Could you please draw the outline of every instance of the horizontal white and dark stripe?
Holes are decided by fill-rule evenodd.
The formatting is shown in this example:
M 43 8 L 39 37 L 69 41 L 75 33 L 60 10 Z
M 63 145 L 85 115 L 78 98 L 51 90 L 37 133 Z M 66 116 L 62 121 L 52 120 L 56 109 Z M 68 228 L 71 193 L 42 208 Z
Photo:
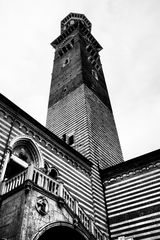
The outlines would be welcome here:
M 157 210 L 158 206 L 160 209 L 160 180 L 159 182 L 160 174 L 160 169 L 149 169 L 148 172 L 139 174 L 138 176 L 134 176 L 120 181 L 112 184 L 105 183 L 105 195 L 107 206 L 108 215 L 110 224 L 111 239 L 116 239 L 120 236 L 128 236 L 144 240 L 149 239 L 157 239 L 160 235 L 159 231 L 160 227 L 160 212 L 150 212 Z M 145 216 L 139 216 L 138 213 L 139 211 L 144 212 Z M 128 218 L 125 221 L 125 216 Z

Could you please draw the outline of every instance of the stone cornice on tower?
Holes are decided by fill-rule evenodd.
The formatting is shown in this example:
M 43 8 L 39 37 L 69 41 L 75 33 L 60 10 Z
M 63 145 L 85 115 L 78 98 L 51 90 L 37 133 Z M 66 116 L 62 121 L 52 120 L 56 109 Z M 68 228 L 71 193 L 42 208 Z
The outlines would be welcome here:
M 55 49 L 59 44 L 60 44 L 72 33 L 76 30 L 78 29 L 81 33 L 88 43 L 92 44 L 93 47 L 98 51 L 102 50 L 102 47 L 98 42 L 93 36 L 88 29 L 80 19 L 79 21 L 77 21 L 72 25 L 68 26 L 67 29 L 62 32 L 61 35 L 56 38 L 51 44 Z
M 80 21 L 83 22 L 83 23 L 89 31 L 91 31 L 91 27 L 92 25 L 90 21 L 88 20 L 84 14 L 75 13 L 71 13 L 67 15 L 61 22 L 61 33 L 65 30 L 66 30 L 67 27 L 72 24 L 76 21 Z M 70 22 L 71 21 L 73 22 Z

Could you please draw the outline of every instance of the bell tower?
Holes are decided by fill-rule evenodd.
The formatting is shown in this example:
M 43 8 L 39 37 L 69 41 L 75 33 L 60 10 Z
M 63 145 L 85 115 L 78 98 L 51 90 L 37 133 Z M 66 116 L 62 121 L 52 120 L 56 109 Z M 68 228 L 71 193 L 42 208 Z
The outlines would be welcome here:
M 83 14 L 71 13 L 61 21 L 61 33 L 59 37 L 54 40 L 51 44 L 55 49 L 55 56 L 51 83 L 47 119 L 47 128 L 87 158 L 93 163 L 103 169 L 123 161 L 123 159 L 118 137 L 106 84 L 100 59 L 99 52 L 102 48 L 100 44 L 96 40 L 91 33 L 91 23 Z

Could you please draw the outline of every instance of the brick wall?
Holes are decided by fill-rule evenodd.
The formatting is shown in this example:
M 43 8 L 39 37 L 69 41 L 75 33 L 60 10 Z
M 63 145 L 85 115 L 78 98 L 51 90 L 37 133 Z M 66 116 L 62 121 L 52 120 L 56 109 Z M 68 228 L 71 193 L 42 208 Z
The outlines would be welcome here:
M 57 103 L 53 105 L 48 109 L 47 122 L 47 127 L 58 136 L 62 138 L 63 134 L 73 133 L 75 138 L 75 142 L 73 147 L 83 155 L 95 163 L 99 163 L 100 168 L 104 168 L 118 163 L 123 161 L 122 154 L 120 146 L 117 132 L 114 120 L 113 115 L 110 110 L 89 88 L 82 84 L 80 87 L 71 92 Z
M 85 86 L 84 90 L 85 92 L 86 102 L 87 116 L 88 122 L 89 136 L 89 140 L 91 147 L 91 152 L 90 159 L 95 162 L 98 161 L 99 163 L 99 167 L 102 169 L 118 163 L 122 161 L 123 161 L 123 159 L 120 145 L 118 135 L 115 124 L 113 115 L 111 111 L 89 88 Z

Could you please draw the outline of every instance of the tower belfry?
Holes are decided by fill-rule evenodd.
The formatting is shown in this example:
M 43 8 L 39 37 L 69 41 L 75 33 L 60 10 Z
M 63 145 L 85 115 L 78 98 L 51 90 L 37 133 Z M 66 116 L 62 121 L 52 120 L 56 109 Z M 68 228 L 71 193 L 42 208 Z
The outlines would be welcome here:
M 89 159 L 93 163 L 98 164 L 101 169 L 111 166 L 123 161 L 121 150 L 118 137 L 106 84 L 100 59 L 99 52 L 102 48 L 100 44 L 96 40 L 91 33 L 91 23 L 83 14 L 71 13 L 61 21 L 61 35 L 54 40 L 51 44 L 55 49 L 55 56 L 50 91 L 47 119 L 47 128 L 53 132 L 76 150 Z

